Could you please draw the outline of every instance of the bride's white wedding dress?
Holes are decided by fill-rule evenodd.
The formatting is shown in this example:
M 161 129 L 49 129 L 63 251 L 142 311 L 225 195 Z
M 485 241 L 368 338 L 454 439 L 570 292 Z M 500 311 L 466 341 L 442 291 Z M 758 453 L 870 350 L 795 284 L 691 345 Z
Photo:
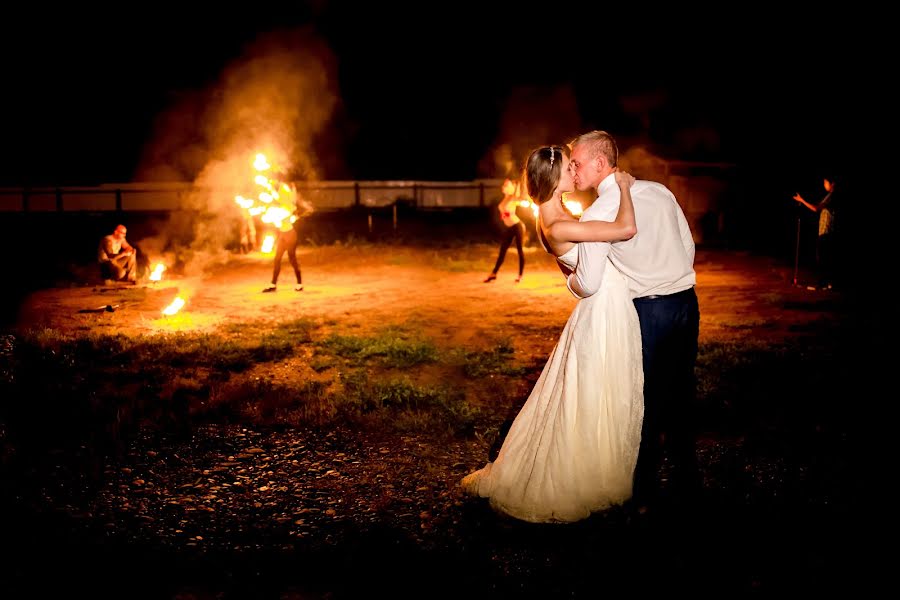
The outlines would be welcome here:
M 631 498 L 633 478 L 640 442 L 643 413 L 643 378 L 640 327 L 625 277 L 608 261 L 598 293 L 578 302 L 530 395 L 512 425 L 495 461 L 462 479 L 461 485 L 467 493 L 487 498 L 496 511 L 530 522 L 573 522 Z M 578 254 L 577 245 L 556 260 L 574 270 Z

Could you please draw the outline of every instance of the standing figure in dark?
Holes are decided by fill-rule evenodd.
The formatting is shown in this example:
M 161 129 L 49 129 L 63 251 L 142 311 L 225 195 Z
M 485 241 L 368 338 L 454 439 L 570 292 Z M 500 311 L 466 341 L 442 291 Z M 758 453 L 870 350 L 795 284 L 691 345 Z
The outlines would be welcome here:
M 287 253 L 291 265 L 294 271 L 296 280 L 295 291 L 303 291 L 302 275 L 299 262 L 296 253 L 299 238 L 298 229 L 300 225 L 300 217 L 312 213 L 312 205 L 297 194 L 296 199 L 296 209 L 290 217 L 284 219 L 279 226 L 279 231 L 276 243 L 273 271 L 271 282 L 262 292 L 275 292 L 277 288 L 277 282 L 279 277 L 283 255 Z
M 826 177 L 823 181 L 823 185 L 826 192 L 825 196 L 816 204 L 808 203 L 798 192 L 793 196 L 794 200 L 819 215 L 818 222 L 818 233 L 816 249 L 816 262 L 819 289 L 831 289 L 834 283 L 836 254 L 835 249 L 835 207 L 834 194 L 835 184 L 833 179 Z
M 518 254 L 518 275 L 514 282 L 519 283 L 523 275 L 525 260 L 523 249 L 523 242 L 525 234 L 525 226 L 515 212 L 520 202 L 517 185 L 510 179 L 506 179 L 502 187 L 504 196 L 498 205 L 501 219 L 505 227 L 498 256 L 492 271 L 484 281 L 485 283 L 493 281 L 497 278 L 497 274 L 503 263 L 510 244 L 515 240 Z

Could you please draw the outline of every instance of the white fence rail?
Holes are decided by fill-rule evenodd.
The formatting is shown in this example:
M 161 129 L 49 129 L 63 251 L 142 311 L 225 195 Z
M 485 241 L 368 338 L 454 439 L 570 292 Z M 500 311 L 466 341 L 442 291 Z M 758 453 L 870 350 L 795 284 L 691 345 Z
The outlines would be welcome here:
M 195 187 L 188 183 L 133 183 L 129 184 L 107 184 L 95 187 L 25 188 L 0 188 L 0 212 L 37 212 L 172 211 L 196 209 L 206 206 L 221 206 L 220 202 L 210 202 L 214 196 L 224 197 L 226 202 L 236 194 L 232 191 Z M 297 191 L 318 210 L 339 210 L 356 206 L 369 207 L 382 207 L 392 205 L 399 201 L 407 202 L 418 208 L 429 209 L 485 206 L 500 198 L 501 179 L 484 179 L 469 182 L 375 181 L 334 181 L 296 184 Z

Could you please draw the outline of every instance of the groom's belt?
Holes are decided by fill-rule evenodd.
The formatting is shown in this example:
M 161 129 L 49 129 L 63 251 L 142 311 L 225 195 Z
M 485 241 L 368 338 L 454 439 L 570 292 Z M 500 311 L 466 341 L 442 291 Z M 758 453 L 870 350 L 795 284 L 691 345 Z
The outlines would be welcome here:
M 656 294 L 638 297 L 634 300 L 648 300 L 665 298 L 669 298 L 674 299 L 679 297 L 692 295 L 694 292 L 694 285 L 684 290 L 670 294 Z

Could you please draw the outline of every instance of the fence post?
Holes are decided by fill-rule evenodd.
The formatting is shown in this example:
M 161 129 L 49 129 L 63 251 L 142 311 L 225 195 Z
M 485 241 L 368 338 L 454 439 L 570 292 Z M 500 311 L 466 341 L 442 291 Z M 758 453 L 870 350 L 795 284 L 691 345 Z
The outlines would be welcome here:
M 116 209 L 117 213 L 122 213 L 122 196 L 121 189 L 115 189 L 115 195 Z
M 22 196 L 22 204 L 23 212 L 29 212 L 29 192 L 27 188 L 24 188 Z
M 396 233 L 398 223 L 397 214 L 398 210 L 396 200 L 393 206 L 393 229 Z
M 359 207 L 361 203 L 360 198 L 360 187 L 358 182 L 354 182 L 354 200 L 355 206 Z
M 63 199 L 62 192 L 60 188 L 56 188 L 55 192 L 56 204 L 56 208 L 57 212 L 63 212 Z

